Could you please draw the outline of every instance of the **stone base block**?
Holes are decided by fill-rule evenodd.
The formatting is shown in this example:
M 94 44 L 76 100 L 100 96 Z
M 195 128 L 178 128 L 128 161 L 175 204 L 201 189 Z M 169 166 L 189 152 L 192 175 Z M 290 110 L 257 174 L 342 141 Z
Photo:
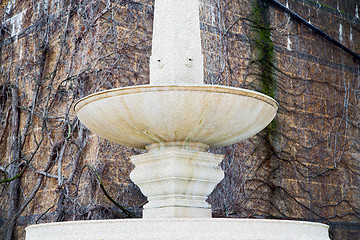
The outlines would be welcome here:
M 291 240 L 330 240 L 328 234 L 328 226 L 323 224 L 298 221 L 270 220 L 246 219 L 147 219 L 127 219 L 123 220 L 108 220 L 86 221 L 66 222 L 34 225 L 26 228 L 26 240 L 42 240 L 46 239 L 57 240 L 205 240 Z

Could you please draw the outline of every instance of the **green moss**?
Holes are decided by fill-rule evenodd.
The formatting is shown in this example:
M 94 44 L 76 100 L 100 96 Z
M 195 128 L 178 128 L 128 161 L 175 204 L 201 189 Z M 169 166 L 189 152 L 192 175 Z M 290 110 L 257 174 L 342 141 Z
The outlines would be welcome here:
M 252 15 L 251 19 L 252 23 L 252 47 L 255 54 L 255 59 L 251 62 L 257 66 L 257 72 L 259 76 L 261 84 L 261 91 L 265 94 L 274 97 L 274 63 L 274 45 L 271 39 L 271 29 L 269 19 L 269 6 L 267 1 L 259 0 L 254 0 L 252 6 Z
M 267 1 L 261 0 L 253 0 L 252 5 L 252 16 L 251 14 L 252 30 L 251 36 L 252 42 L 252 48 L 254 52 L 254 58 L 252 62 L 256 67 L 256 73 L 259 78 L 260 86 L 260 91 L 265 94 L 273 98 L 275 94 L 275 82 L 274 73 L 275 69 L 274 64 L 274 44 L 271 38 L 271 28 L 269 18 L 269 5 Z M 266 129 L 269 139 L 272 138 L 272 134 L 276 128 L 276 123 L 274 120 Z

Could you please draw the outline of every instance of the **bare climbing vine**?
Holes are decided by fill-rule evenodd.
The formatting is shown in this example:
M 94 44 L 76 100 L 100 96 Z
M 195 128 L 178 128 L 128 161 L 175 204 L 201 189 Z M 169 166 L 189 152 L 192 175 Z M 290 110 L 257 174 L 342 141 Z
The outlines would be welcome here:
M 294 219 L 325 222 L 332 227 L 334 239 L 345 239 L 338 233 L 342 222 L 359 224 L 360 215 L 358 179 L 359 173 L 359 59 L 355 61 L 351 56 L 337 48 L 299 23 L 292 20 L 289 15 L 270 6 L 267 1 L 250 1 L 248 12 L 242 10 L 247 1 L 213 1 L 204 4 L 204 12 L 208 18 L 203 27 L 221 38 L 217 62 L 224 63 L 220 71 L 207 62 L 208 82 L 255 89 L 273 97 L 279 102 L 279 111 L 275 122 L 255 137 L 238 144 L 214 151 L 227 155 L 222 164 L 226 177 L 210 197 L 215 216 Z M 203 34 L 205 46 L 212 35 L 204 30 Z M 359 32 L 359 22 L 352 21 L 350 26 Z M 212 21 L 212 15 L 218 15 L 217 21 Z M 312 8 L 303 4 L 304 11 Z M 237 44 L 241 46 L 234 51 L 233 46 Z M 316 16 L 311 15 L 306 17 L 316 20 Z M 211 52 L 207 57 L 214 59 Z M 218 80 L 212 81 L 214 74 Z M 360 46 L 358 40 L 355 45 Z M 208 11 L 214 12 L 208 15 Z

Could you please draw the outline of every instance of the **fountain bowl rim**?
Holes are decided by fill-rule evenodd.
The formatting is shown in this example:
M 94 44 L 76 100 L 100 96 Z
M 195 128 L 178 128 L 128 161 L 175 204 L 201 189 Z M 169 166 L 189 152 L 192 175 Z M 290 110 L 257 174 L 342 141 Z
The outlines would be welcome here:
M 162 85 L 161 86 L 155 85 L 141 85 L 129 86 L 117 88 L 101 91 L 88 95 L 80 99 L 75 103 L 74 107 L 75 113 L 79 110 L 84 106 L 95 101 L 116 96 L 133 94 L 149 92 L 174 91 L 178 91 L 209 92 L 231 94 L 246 96 L 261 100 L 267 103 L 272 106 L 277 110 L 279 106 L 278 102 L 272 98 L 262 93 L 246 89 L 227 86 L 219 85 L 207 85 Z
M 30 225 L 24 229 L 33 229 L 48 226 L 78 224 L 78 225 L 90 223 L 106 223 L 129 222 L 153 222 L 151 223 L 160 222 L 165 222 L 169 223 L 174 222 L 213 222 L 217 223 L 226 222 L 235 222 L 241 223 L 252 222 L 273 224 L 278 223 L 290 224 L 307 225 L 322 227 L 329 229 L 329 225 L 321 222 L 300 220 L 284 219 L 249 218 L 161 218 L 153 219 L 133 218 L 128 219 L 110 219 L 88 220 L 80 220 L 74 221 L 56 222 L 42 223 Z

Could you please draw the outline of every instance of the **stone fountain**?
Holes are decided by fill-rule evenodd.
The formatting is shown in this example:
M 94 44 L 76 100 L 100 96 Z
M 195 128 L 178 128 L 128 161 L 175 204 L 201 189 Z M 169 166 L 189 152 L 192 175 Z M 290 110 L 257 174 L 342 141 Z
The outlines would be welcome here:
M 212 148 L 218 148 L 232 144 L 253 136 L 267 126 L 275 117 L 278 107 L 276 101 L 261 93 L 237 88 L 204 84 L 203 56 L 201 50 L 201 44 L 198 0 L 156 0 L 155 5 L 152 56 L 150 60 L 150 85 L 145 85 L 113 89 L 89 95 L 76 103 L 75 110 L 82 123 L 95 133 L 113 142 L 133 148 L 146 149 L 147 153 L 130 157 L 136 167 L 130 177 L 149 199 L 143 210 L 143 219 L 131 219 L 67 222 L 35 225 L 27 228 L 26 238 L 30 240 L 41 239 L 108 239 L 154 239 L 235 239 L 328 240 L 328 228 L 325 224 L 293 221 L 243 219 L 211 219 L 211 206 L 205 201 L 216 185 L 224 176 L 219 164 L 224 156 L 207 152 Z

